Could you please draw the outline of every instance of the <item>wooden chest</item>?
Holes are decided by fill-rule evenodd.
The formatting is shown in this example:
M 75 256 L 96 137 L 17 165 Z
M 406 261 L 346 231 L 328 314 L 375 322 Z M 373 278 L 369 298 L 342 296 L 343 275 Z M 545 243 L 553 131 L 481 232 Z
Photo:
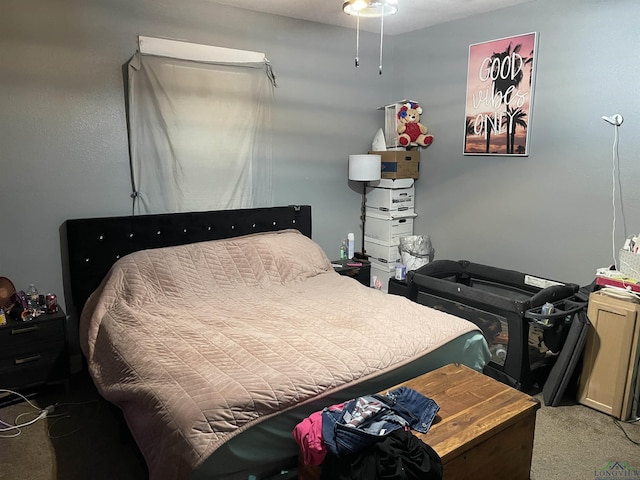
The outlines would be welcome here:
M 468 479 L 507 479 L 512 480 L 529 479 L 532 455 L 536 412 L 540 407 L 538 400 L 463 365 L 451 364 L 408 381 L 403 384 L 435 400 L 440 405 L 440 410 L 430 430 L 425 434 L 414 433 L 438 453 L 443 461 L 445 480 Z M 320 468 L 303 465 L 300 461 L 298 480 L 315 480 L 320 478 Z

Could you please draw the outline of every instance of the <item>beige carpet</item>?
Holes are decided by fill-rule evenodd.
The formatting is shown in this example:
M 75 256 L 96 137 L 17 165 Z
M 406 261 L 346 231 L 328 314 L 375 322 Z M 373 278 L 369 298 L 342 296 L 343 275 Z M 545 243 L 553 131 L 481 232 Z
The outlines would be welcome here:
M 0 480 L 141 480 L 147 477 L 144 463 L 127 432 L 123 431 L 112 407 L 102 400 L 86 377 L 73 382 L 70 395 L 61 388 L 56 388 L 30 401 L 43 408 L 56 404 L 56 409 L 49 418 L 22 429 L 21 434 L 17 438 L 0 438 Z M 17 415 L 35 411 L 25 402 L 0 408 L 0 421 L 13 423 Z M 19 422 L 28 421 L 33 415 L 20 417 Z M 9 435 L 8 431 L 0 435 Z
M 590 408 L 577 404 L 554 407 L 542 407 L 537 413 L 531 476 L 531 480 L 591 480 L 605 478 L 625 478 L 625 480 L 640 480 L 640 446 L 627 439 L 619 427 L 614 423 L 613 418 Z M 640 443 L 640 424 L 620 423 L 632 441 Z M 625 471 L 604 472 L 610 462 L 617 462 L 638 472 L 634 475 L 629 475 Z
M 5 480 L 104 480 L 142 480 L 147 477 L 144 464 L 127 433 L 120 429 L 118 420 L 110 406 L 100 399 L 90 383 L 83 377 L 75 381 L 70 396 L 61 389 L 54 389 L 32 401 L 42 408 L 54 404 L 58 404 L 52 417 L 24 428 L 19 436 L 12 438 L 0 438 L 0 479 Z M 612 478 L 602 472 L 610 462 L 617 462 L 625 468 L 630 467 L 640 470 L 640 446 L 633 444 L 614 423 L 612 418 L 589 408 L 576 404 L 557 407 L 542 407 L 537 414 L 531 480 L 595 480 L 599 478 Z M 0 421 L 13 422 L 20 413 L 34 411 L 25 402 L 0 408 Z M 622 424 L 633 440 L 640 442 L 640 424 Z M 616 477 L 628 480 L 639 480 L 640 476 L 622 475 Z M 21 417 L 20 421 L 26 421 L 34 415 Z M 511 480 L 506 471 L 503 479 Z

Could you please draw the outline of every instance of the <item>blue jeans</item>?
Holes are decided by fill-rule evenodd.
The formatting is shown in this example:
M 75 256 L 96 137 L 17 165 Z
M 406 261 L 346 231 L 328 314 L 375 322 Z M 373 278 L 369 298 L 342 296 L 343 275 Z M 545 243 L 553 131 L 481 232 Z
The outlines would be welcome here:
M 421 433 L 427 432 L 439 410 L 437 403 L 433 400 L 412 389 L 402 386 L 383 395 L 371 395 L 347 401 L 341 408 L 325 408 L 322 413 L 322 434 L 327 450 L 338 456 L 357 452 L 370 445 L 385 435 L 400 428 L 407 429 L 413 429 Z

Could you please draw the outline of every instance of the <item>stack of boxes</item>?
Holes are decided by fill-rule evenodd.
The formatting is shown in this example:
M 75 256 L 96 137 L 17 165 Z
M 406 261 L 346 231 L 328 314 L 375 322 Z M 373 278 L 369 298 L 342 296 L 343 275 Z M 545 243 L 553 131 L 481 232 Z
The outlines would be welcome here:
M 382 155 L 382 179 L 367 189 L 364 247 L 371 263 L 371 271 L 372 285 L 377 277 L 382 286 L 382 290 L 387 291 L 389 279 L 395 275 L 395 265 L 402 262 L 399 247 L 401 237 L 413 235 L 413 226 L 414 218 L 418 215 L 414 212 L 415 202 L 415 194 L 414 179 L 418 179 L 420 154 L 418 150 L 407 151 L 403 150 L 392 150 L 394 151 L 369 152 Z

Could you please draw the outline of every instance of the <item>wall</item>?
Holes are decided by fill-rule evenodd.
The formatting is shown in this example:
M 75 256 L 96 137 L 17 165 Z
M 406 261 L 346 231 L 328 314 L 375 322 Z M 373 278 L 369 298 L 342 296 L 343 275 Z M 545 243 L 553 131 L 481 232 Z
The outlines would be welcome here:
M 280 85 L 276 92 L 274 159 L 274 204 L 310 203 L 314 210 L 314 236 L 331 257 L 337 254 L 338 243 L 348 231 L 359 232 L 359 185 L 347 184 L 347 155 L 366 151 L 383 117 L 375 108 L 403 97 L 419 99 L 425 108 L 424 121 L 437 139 L 423 154 L 420 179 L 416 182 L 417 206 L 416 232 L 431 234 L 438 258 L 461 258 L 582 284 L 592 281 L 595 268 L 612 263 L 612 128 L 599 118 L 605 114 L 622 113 L 626 120 L 620 131 L 620 177 L 617 191 L 623 190 L 624 216 L 618 204 L 615 249 L 627 234 L 639 230 L 638 199 L 638 99 L 634 85 L 639 72 L 635 56 L 639 33 L 635 23 L 640 7 L 634 0 L 541 0 L 385 40 L 385 75 L 376 75 L 378 36 L 362 32 L 362 68 L 353 68 L 355 31 L 218 6 L 204 0 L 7 0 L 0 18 L 0 128 L 2 240 L 0 274 L 11 278 L 20 289 L 33 281 L 41 290 L 57 292 L 64 303 L 60 254 L 59 229 L 65 219 L 128 214 L 131 209 L 122 68 L 135 50 L 137 35 L 150 35 L 266 52 L 273 64 Z M 462 155 L 467 54 L 469 44 L 532 31 L 539 32 L 538 65 L 531 133 L 531 155 L 511 158 Z
M 416 233 L 431 235 L 437 258 L 464 259 L 584 285 L 593 281 L 596 268 L 613 264 L 613 251 L 621 247 L 627 234 L 640 233 L 640 192 L 637 187 L 640 176 L 639 150 L 640 102 L 635 83 L 640 71 L 635 52 L 640 44 L 640 32 L 637 27 L 640 5 L 637 1 L 538 0 L 510 8 L 410 33 L 395 42 L 400 57 L 403 43 L 410 46 L 396 67 L 401 78 L 414 79 L 405 83 L 401 97 L 420 100 L 425 110 L 423 119 L 436 140 L 422 155 L 421 177 L 416 183 Z M 463 144 L 468 45 L 530 32 L 538 32 L 538 59 L 533 112 L 530 122 L 530 153 L 529 157 L 463 156 Z M 625 119 L 619 131 L 619 173 L 616 177 L 616 195 L 622 193 L 623 205 L 617 200 L 615 242 L 612 242 L 613 218 L 613 155 L 614 127 L 601 120 L 601 116 L 622 113 Z
M 347 184 L 347 158 L 350 153 L 366 153 L 380 121 L 374 109 L 392 97 L 384 94 L 393 83 L 393 67 L 382 77 L 377 74 L 377 35 L 361 33 L 362 68 L 354 69 L 355 31 L 219 6 L 205 0 L 10 0 L 4 3 L 0 24 L 0 90 L 0 148 L 3 184 L 0 190 L 2 214 L 2 251 L 0 255 L 0 275 L 9 277 L 22 290 L 32 281 L 42 291 L 56 292 L 65 306 L 63 283 L 59 230 L 65 219 L 129 214 L 132 209 L 122 69 L 136 49 L 137 35 L 157 36 L 234 48 L 265 52 L 273 65 L 279 86 L 275 91 L 273 170 L 274 205 L 309 204 L 313 207 L 313 236 L 332 258 L 338 255 L 339 244 L 349 231 L 359 231 L 360 186 Z M 387 41 L 387 53 L 391 56 L 392 40 Z

